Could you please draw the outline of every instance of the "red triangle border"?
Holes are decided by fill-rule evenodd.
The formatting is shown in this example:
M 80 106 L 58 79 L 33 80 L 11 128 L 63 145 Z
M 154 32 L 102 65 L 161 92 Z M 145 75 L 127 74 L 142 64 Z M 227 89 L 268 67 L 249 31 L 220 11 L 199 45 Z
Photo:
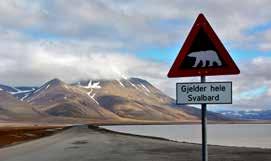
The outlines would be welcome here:
M 182 47 L 169 72 L 168 71 L 168 76 L 169 78 L 176 77 L 182 77 L 201 76 L 208 76 L 223 75 L 227 75 L 240 74 L 240 70 L 239 69 L 218 37 L 207 20 L 203 14 L 199 14 L 193 26 Z M 190 48 L 199 31 L 202 27 L 203 29 L 210 39 L 217 50 L 220 57 L 226 64 L 226 66 L 224 67 L 204 68 L 200 69 L 180 69 L 180 65 L 188 54 Z

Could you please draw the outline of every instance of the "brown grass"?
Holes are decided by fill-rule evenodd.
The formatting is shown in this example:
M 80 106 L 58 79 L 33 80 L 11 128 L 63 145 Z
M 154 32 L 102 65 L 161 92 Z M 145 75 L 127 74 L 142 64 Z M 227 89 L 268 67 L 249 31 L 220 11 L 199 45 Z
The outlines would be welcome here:
M 0 128 L 0 148 L 10 145 L 12 145 L 24 142 L 35 139 L 51 135 L 63 129 L 63 127 L 42 127 L 38 126 L 40 127 L 10 127 Z

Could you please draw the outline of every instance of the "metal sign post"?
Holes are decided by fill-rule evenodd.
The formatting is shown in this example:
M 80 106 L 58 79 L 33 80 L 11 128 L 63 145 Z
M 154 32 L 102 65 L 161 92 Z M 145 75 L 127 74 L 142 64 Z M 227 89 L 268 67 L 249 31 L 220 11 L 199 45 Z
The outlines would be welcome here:
M 207 136 L 207 113 L 206 115 L 207 107 L 207 103 L 206 105 L 205 103 L 201 105 L 201 111 L 202 127 L 202 161 L 208 161 L 208 157 Z M 201 76 L 201 83 L 202 83 L 206 82 L 206 78 L 205 76 Z
M 195 22 L 180 51 L 168 73 L 169 78 L 181 77 L 185 77 L 200 76 L 201 82 L 177 83 L 176 86 L 176 105 L 191 104 L 201 104 L 202 137 L 202 161 L 208 161 L 207 138 L 207 104 L 232 104 L 232 82 L 206 82 L 206 76 L 227 75 L 241 74 L 239 69 L 220 40 L 203 14 L 199 14 Z

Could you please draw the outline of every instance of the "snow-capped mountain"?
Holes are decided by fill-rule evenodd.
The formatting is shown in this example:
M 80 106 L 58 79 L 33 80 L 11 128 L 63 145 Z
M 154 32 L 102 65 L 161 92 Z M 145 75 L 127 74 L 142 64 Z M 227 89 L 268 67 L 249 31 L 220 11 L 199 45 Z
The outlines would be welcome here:
M 71 117 L 80 118 L 101 119 L 118 119 L 119 117 L 113 113 L 102 108 L 95 102 L 93 101 L 87 93 L 87 89 L 69 85 L 58 79 L 54 79 L 44 84 L 44 85 L 39 88 L 28 97 L 25 101 L 29 103 L 34 106 L 38 107 L 39 110 L 53 116 L 58 116 Z
M 176 106 L 174 100 L 166 95 L 147 81 L 139 78 L 124 78 L 119 80 L 84 80 L 69 84 L 66 83 L 58 79 L 54 79 L 45 83 L 41 87 L 35 88 L 37 87 L 17 87 L 1 86 L 3 91 L 12 94 L 22 102 L 35 108 L 39 113 L 54 117 L 60 117 L 82 119 L 88 119 L 94 121 L 104 120 L 113 121 L 129 121 L 133 120 L 140 121 L 192 121 L 199 120 L 200 116 L 200 109 L 189 106 Z M 228 120 L 220 114 L 208 112 L 209 119 L 214 120 Z M 28 94 L 19 97 L 18 94 L 23 92 Z M 12 108 L 7 105 L 6 109 Z
M 14 96 L 20 100 L 23 101 L 25 99 L 32 93 L 37 89 L 39 88 L 37 87 L 14 87 L 3 85 L 0 84 L 0 91 L 4 91 Z
M 93 80 L 79 81 L 70 85 L 63 82 L 63 81 L 56 79 L 50 81 L 46 83 L 26 98 L 26 102 L 38 107 L 42 111 L 54 116 L 77 117 L 81 118 L 102 119 L 108 119 L 119 120 L 123 119 L 167 121 L 190 120 L 196 120 L 197 117 L 176 109 L 170 107 L 172 99 L 164 94 L 146 81 L 136 78 L 130 78 L 132 79 L 110 80 Z
M 219 111 L 217 112 L 227 117 L 235 119 L 253 120 L 271 120 L 271 110 L 266 110 L 257 109 L 253 110 L 247 110 L 233 111 L 227 110 L 221 111 Z

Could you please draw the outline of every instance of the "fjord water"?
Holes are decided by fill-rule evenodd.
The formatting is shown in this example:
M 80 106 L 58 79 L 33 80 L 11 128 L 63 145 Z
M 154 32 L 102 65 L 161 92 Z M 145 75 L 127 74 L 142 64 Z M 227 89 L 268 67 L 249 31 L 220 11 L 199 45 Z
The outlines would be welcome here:
M 207 126 L 208 138 L 208 144 L 217 145 L 233 146 L 244 147 L 250 147 L 271 148 L 271 124 L 213 124 Z M 102 126 L 105 128 L 115 131 L 127 133 L 140 135 L 160 137 L 182 142 L 201 143 L 201 125 L 125 125 L 121 126 Z

